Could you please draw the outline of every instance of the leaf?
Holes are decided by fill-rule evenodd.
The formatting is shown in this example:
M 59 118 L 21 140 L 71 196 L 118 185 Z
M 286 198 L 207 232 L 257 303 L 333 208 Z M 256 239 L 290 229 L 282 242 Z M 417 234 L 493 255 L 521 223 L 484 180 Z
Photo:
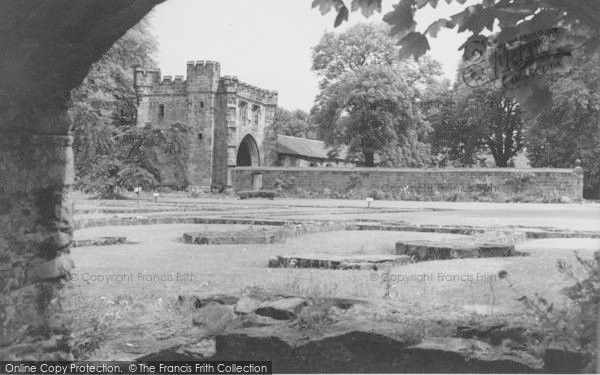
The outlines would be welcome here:
M 345 6 L 344 6 L 339 9 L 334 23 L 334 27 L 338 27 L 342 22 L 347 21 L 348 21 L 349 13 L 348 8 Z
M 485 27 L 491 31 L 493 30 L 493 24 L 495 16 L 495 8 L 484 8 L 482 5 L 478 4 L 473 6 L 469 6 L 461 12 L 452 16 L 451 15 L 451 20 L 458 25 L 459 25 L 458 32 L 469 30 L 478 35 Z
M 395 36 L 399 39 L 403 38 L 407 34 L 415 29 L 416 25 L 414 18 L 414 8 L 413 10 L 414 0 L 401 0 L 399 3 L 394 5 L 394 10 L 386 14 L 382 20 L 392 26 L 390 34 Z
M 413 56 L 415 60 L 425 54 L 430 48 L 427 38 L 423 34 L 416 32 L 412 32 L 407 35 L 398 43 L 401 47 L 399 54 L 399 59 L 405 59 L 411 56 Z
M 519 0 L 518 5 L 517 5 L 510 0 L 500 0 L 498 4 L 495 5 L 496 17 L 498 20 L 501 28 L 517 25 L 521 20 L 535 13 L 539 7 L 541 2 L 538 0 Z
M 361 14 L 366 17 L 370 17 L 376 10 L 379 14 L 381 11 L 381 0 L 353 0 L 351 6 L 351 11 L 355 11 L 360 8 L 361 10 Z
M 507 27 L 502 29 L 494 38 L 495 43 L 496 42 L 500 45 L 512 40 L 518 37 L 520 33 L 517 27 L 511 26 L 512 27 Z
M 463 60 L 468 61 L 474 58 L 484 56 L 488 46 L 488 37 L 481 35 L 471 35 L 464 44 L 459 47 L 459 50 L 464 49 L 463 54 Z
M 417 8 L 419 9 L 423 7 L 429 3 L 434 9 L 437 7 L 439 0 L 417 0 Z
M 532 33 L 541 31 L 545 31 L 555 27 L 557 18 L 559 12 L 543 10 L 538 13 L 530 20 L 522 22 L 518 25 L 518 29 L 522 35 L 526 35 Z
M 428 26 L 424 33 L 424 34 L 428 34 L 433 37 L 436 38 L 438 33 L 441 29 L 443 27 L 451 29 L 454 28 L 455 24 L 450 20 L 441 18 L 436 21 L 435 21 Z
M 335 7 L 337 4 L 338 0 L 313 0 L 311 7 L 313 9 L 317 7 L 319 7 L 319 11 L 320 11 L 322 15 L 326 14 L 331 11 L 331 9 Z

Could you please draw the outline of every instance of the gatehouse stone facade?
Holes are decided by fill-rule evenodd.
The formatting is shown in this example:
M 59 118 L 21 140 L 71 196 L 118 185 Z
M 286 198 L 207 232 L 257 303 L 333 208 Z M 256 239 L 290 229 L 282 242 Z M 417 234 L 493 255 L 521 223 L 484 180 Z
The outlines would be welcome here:
M 235 76 L 220 76 L 220 63 L 212 61 L 189 61 L 187 65 L 187 77 L 179 76 L 161 76 L 160 70 L 148 70 L 140 68 L 135 69 L 135 88 L 138 100 L 137 119 L 139 126 L 167 127 L 176 123 L 188 124 L 192 129 L 190 161 L 184 171 L 180 171 L 166 161 L 159 166 L 163 185 L 182 186 L 195 186 L 204 189 L 223 189 L 231 186 L 230 169 L 236 166 L 261 166 L 270 163 L 272 145 L 276 136 L 270 132 L 278 97 L 277 91 L 266 90 L 242 82 Z

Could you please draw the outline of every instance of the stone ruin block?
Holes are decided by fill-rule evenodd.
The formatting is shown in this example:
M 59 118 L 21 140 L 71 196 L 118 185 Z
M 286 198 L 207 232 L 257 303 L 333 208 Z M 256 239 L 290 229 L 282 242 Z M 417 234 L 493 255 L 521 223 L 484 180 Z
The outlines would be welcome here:
M 341 270 L 356 269 L 377 270 L 380 266 L 397 265 L 401 265 L 410 262 L 410 257 L 406 255 L 341 255 L 319 254 L 303 254 L 299 255 L 279 256 L 270 258 L 268 265 L 271 268 L 319 268 Z

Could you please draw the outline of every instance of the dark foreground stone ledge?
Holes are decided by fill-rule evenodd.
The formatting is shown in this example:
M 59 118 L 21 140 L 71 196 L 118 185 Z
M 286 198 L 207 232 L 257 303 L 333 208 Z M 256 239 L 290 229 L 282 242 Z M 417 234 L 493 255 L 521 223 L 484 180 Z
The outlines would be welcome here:
M 535 348 L 530 348 L 529 343 L 543 341 L 544 332 L 532 327 L 514 325 L 507 321 L 487 320 L 456 326 L 455 337 L 422 337 L 414 332 L 414 328 L 408 323 L 356 319 L 349 315 L 344 318 L 345 311 L 359 305 L 368 307 L 369 301 L 333 297 L 314 299 L 298 296 L 275 294 L 261 288 L 251 288 L 240 293 L 199 296 L 191 295 L 178 297 L 178 301 L 190 307 L 194 319 L 191 323 L 204 330 L 198 342 L 177 346 L 144 356 L 138 360 L 264 360 L 273 362 L 273 370 L 277 373 L 473 373 L 579 373 L 590 364 L 589 356 L 554 345 L 547 348 L 544 356 L 531 354 L 540 352 Z M 315 319 L 321 311 L 336 312 L 323 319 Z
M 274 372 L 359 372 L 376 373 L 439 372 L 468 373 L 503 372 L 530 373 L 543 371 L 543 362 L 522 351 L 512 351 L 473 339 L 453 338 L 429 338 L 422 341 L 407 333 L 404 326 L 383 322 L 354 321 L 339 323 L 321 330 L 320 334 L 310 337 L 307 332 L 288 327 L 268 327 L 240 329 L 216 336 L 216 353 L 215 358 L 225 360 L 272 360 Z

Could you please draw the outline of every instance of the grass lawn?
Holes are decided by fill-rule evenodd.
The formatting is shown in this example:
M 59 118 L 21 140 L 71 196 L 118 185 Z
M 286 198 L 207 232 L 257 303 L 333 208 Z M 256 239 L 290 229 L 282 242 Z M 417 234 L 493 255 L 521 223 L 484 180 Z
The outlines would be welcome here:
M 192 306 L 177 304 L 177 296 L 183 294 L 204 294 L 234 292 L 254 286 L 278 292 L 316 297 L 325 296 L 356 297 L 371 301 L 370 306 L 352 309 L 349 314 L 368 319 L 393 321 L 414 325 L 416 335 L 441 335 L 449 333 L 443 321 L 465 321 L 481 317 L 531 321 L 531 316 L 505 281 L 495 277 L 501 269 L 507 271 L 509 280 L 517 287 L 529 294 L 538 293 L 559 304 L 564 302 L 560 290 L 571 283 L 555 269 L 557 258 L 573 263 L 575 249 L 583 257 L 590 257 L 600 246 L 600 239 L 570 239 L 534 240 L 521 243 L 516 249 L 530 253 L 525 257 L 469 259 L 421 262 L 377 271 L 356 271 L 266 268 L 268 258 L 277 255 L 324 252 L 332 254 L 392 254 L 395 242 L 402 239 L 449 239 L 457 236 L 448 234 L 366 231 L 321 233 L 287 240 L 285 244 L 263 245 L 190 245 L 182 242 L 182 233 L 204 229 L 217 230 L 247 229 L 248 225 L 157 225 L 86 228 L 76 232 L 77 239 L 105 236 L 125 236 L 139 244 L 127 245 L 72 248 L 72 256 L 76 265 L 74 280 L 63 290 L 65 319 L 71 322 L 80 357 L 88 356 L 96 360 L 130 359 L 155 350 L 181 343 L 197 341 L 206 333 L 191 323 Z

